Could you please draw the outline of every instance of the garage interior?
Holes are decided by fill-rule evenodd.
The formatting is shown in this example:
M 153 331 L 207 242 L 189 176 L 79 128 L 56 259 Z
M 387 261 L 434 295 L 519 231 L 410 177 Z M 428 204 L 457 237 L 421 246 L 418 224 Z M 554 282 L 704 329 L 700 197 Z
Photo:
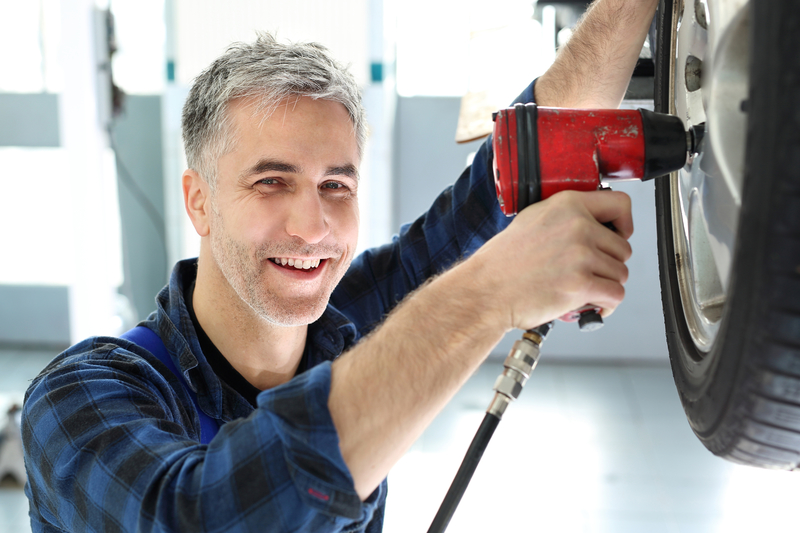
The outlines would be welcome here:
M 0 41 L 5 68 L 0 73 L 0 212 L 2 261 L 0 265 L 0 477 L 0 533 L 30 532 L 15 447 L 18 427 L 13 406 L 20 404 L 28 383 L 58 351 L 90 335 L 121 333 L 147 316 L 176 259 L 196 256 L 198 241 L 184 213 L 179 182 L 184 163 L 180 134 L 180 110 L 192 78 L 232 41 L 252 39 L 256 30 L 274 31 L 282 39 L 320 41 L 349 66 L 362 86 L 370 133 L 362 169 L 360 250 L 386 242 L 402 223 L 415 219 L 444 187 L 455 180 L 483 141 L 455 144 L 463 95 L 484 92 L 503 103 L 509 101 L 549 65 L 585 4 L 520 0 L 358 0 L 290 2 L 243 0 L 222 3 L 211 0 L 18 0 L 0 5 Z M 582 334 L 574 324 L 558 323 L 545 344 L 541 361 L 519 399 L 505 415 L 450 526 L 450 531 L 671 532 L 797 531 L 794 508 L 800 493 L 800 478 L 790 473 L 740 466 L 715 457 L 694 436 L 679 401 L 669 366 L 658 275 L 653 182 L 619 185 L 633 200 L 635 231 L 626 300 L 600 331 Z M 386 533 L 424 531 L 435 514 L 492 396 L 492 385 L 518 332 L 511 333 L 392 471 L 385 526 Z M 645 50 L 623 106 L 653 108 L 652 75 Z M 112 12 L 116 50 L 109 54 L 105 23 Z M 115 105 L 110 74 L 125 97 Z

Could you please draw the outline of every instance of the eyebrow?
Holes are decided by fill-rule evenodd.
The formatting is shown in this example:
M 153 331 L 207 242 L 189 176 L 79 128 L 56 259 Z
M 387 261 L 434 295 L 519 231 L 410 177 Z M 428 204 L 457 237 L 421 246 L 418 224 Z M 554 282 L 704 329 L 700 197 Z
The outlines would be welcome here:
M 277 172 L 297 174 L 302 172 L 301 168 L 293 164 L 273 159 L 262 159 L 241 174 L 242 177 L 269 172 Z M 335 176 L 333 175 L 346 176 L 358 180 L 359 176 L 358 168 L 351 164 L 345 164 L 347 165 L 330 167 L 325 171 L 325 176 Z
M 267 172 L 300 173 L 299 167 L 282 161 L 271 159 L 261 159 L 254 165 L 242 173 L 242 176 L 248 176 Z
M 341 175 L 349 177 L 358 180 L 359 178 L 359 173 L 357 168 L 351 164 L 342 166 L 332 167 L 327 170 L 325 174 L 326 176 L 337 175 Z

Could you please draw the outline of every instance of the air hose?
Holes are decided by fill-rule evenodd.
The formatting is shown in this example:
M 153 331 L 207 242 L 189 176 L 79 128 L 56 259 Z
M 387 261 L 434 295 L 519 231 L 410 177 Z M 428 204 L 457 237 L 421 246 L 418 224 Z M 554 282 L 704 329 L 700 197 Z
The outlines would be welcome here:
M 550 322 L 525 332 L 522 339 L 516 341 L 504 363 L 503 373 L 498 377 L 493 387 L 495 395 L 477 432 L 470 445 L 455 477 L 427 533 L 444 533 L 460 502 L 483 454 L 508 405 L 518 397 L 527 380 L 538 362 L 541 345 L 554 324 Z

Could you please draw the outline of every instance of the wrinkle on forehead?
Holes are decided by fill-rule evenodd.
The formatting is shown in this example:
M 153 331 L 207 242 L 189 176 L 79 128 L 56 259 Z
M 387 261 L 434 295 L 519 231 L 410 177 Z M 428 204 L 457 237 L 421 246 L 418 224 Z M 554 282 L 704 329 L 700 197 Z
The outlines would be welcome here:
M 283 107 L 282 125 L 285 125 L 289 111 L 294 111 L 302 98 L 307 98 L 313 100 L 320 100 L 340 105 L 347 114 L 353 135 L 356 136 L 356 128 L 345 106 L 340 102 L 334 100 L 314 98 L 313 96 L 296 94 L 278 101 L 272 100 L 260 95 L 243 95 L 232 100 L 228 108 L 228 114 L 230 117 L 230 111 L 233 107 L 238 106 L 244 110 L 251 109 L 251 118 L 258 118 L 258 128 L 263 127 L 264 123 L 272 118 L 279 108 Z

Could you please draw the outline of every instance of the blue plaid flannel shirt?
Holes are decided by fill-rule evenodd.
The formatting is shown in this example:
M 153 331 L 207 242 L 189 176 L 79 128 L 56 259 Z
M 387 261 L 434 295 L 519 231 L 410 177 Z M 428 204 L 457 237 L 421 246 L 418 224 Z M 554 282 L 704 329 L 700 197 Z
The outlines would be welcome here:
M 159 334 L 177 366 L 196 391 L 201 409 L 224 425 L 208 446 L 199 443 L 200 421 L 179 379 L 149 352 L 124 340 L 108 337 L 89 338 L 59 355 L 33 381 L 25 397 L 22 431 L 29 482 L 26 486 L 33 531 L 286 532 L 380 532 L 387 489 L 386 480 L 362 503 L 339 450 L 338 437 L 327 407 L 331 362 L 377 325 L 402 298 L 425 281 L 470 254 L 509 223 L 498 208 L 494 185 L 487 168 L 491 140 L 480 147 L 471 167 L 436 199 L 429 211 L 403 228 L 390 244 L 360 254 L 334 292 L 324 315 L 309 327 L 307 350 L 308 369 L 283 385 L 259 393 L 257 409 L 216 377 L 203 355 L 183 299 L 183 288 L 197 275 L 193 259 L 177 263 L 169 283 L 157 296 L 157 309 L 144 324 Z M 533 101 L 533 83 L 516 100 Z

